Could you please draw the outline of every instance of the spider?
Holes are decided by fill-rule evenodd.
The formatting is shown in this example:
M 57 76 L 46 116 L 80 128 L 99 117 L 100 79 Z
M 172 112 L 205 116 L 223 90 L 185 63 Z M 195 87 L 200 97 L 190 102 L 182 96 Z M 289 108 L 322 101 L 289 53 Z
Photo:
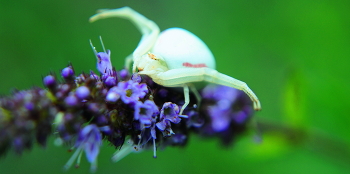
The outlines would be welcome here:
M 252 90 L 248 87 L 246 83 L 221 73 L 215 70 L 215 60 L 213 54 L 202 40 L 187 30 L 180 28 L 170 28 L 160 33 L 160 30 L 156 23 L 148 19 L 144 16 L 129 7 L 124 7 L 116 9 L 103 9 L 98 11 L 98 13 L 90 17 L 89 21 L 93 22 L 103 18 L 118 17 L 130 20 L 142 33 L 142 37 L 137 47 L 132 54 L 126 58 L 126 68 L 133 62 L 132 71 L 149 76 L 157 84 L 167 87 L 183 87 L 185 102 L 180 111 L 180 116 L 190 102 L 189 93 L 189 86 L 195 95 L 199 104 L 201 99 L 193 83 L 198 82 L 207 82 L 232 87 L 243 91 L 252 99 L 254 110 L 261 110 L 261 105 L 257 97 Z

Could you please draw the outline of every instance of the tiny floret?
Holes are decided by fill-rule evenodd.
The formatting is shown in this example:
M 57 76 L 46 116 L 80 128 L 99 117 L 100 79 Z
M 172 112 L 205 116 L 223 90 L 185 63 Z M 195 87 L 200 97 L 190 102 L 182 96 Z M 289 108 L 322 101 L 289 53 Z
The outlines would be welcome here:
M 112 76 L 108 76 L 105 80 L 104 82 L 106 86 L 111 87 L 115 86 L 117 83 L 117 79 L 116 78 Z
M 180 122 L 181 120 L 181 118 L 179 116 L 179 111 L 180 113 L 179 107 L 175 104 L 170 102 L 166 102 L 163 106 L 160 113 L 160 122 L 159 122 L 155 125 L 159 128 L 158 129 L 162 131 L 164 136 L 170 136 L 174 133 L 171 128 L 171 122 L 176 124 Z
M 111 88 L 109 92 L 108 92 L 106 97 L 106 101 L 111 102 L 116 102 L 120 97 L 120 96 L 116 91 L 116 89 L 112 89 L 117 87 L 112 87 L 114 88 Z
M 203 99 L 208 100 L 214 101 L 214 104 L 207 107 L 207 112 L 210 117 L 211 121 L 211 127 L 214 132 L 219 132 L 226 131 L 230 127 L 233 122 L 237 124 L 241 124 L 245 123 L 248 119 L 252 112 L 251 106 L 249 101 L 242 94 L 239 90 L 225 86 L 218 85 L 209 85 L 203 89 L 202 93 Z
M 74 72 L 71 66 L 69 66 L 65 68 L 61 71 L 61 75 L 65 78 L 70 78 L 74 76 Z
M 137 73 L 134 73 L 131 78 L 134 82 L 139 83 L 140 83 L 142 79 L 141 80 L 141 76 Z
M 158 116 L 159 112 L 158 108 L 153 101 L 148 100 L 143 103 L 141 102 L 137 102 L 135 106 L 135 111 L 134 118 L 135 120 L 139 120 L 141 125 L 141 129 L 150 127 L 153 121 L 154 124 L 157 114 Z
M 76 151 L 65 165 L 65 169 L 68 169 L 72 164 L 77 157 L 78 157 L 78 161 L 77 166 L 79 165 L 81 153 L 85 150 L 87 160 L 91 163 L 91 171 L 95 171 L 97 167 L 97 156 L 98 156 L 102 140 L 102 136 L 99 129 L 96 125 L 92 124 L 91 125 L 85 126 L 79 133 L 76 143 L 74 147 L 77 148 Z
M 90 77 L 96 80 L 97 81 L 101 80 L 100 79 L 100 77 L 92 71 L 90 73 Z
M 50 88 L 51 87 L 55 86 L 56 85 L 56 81 L 54 76 L 50 75 L 47 76 L 43 78 L 43 82 L 45 86 Z
M 122 69 L 119 73 L 120 76 L 123 80 L 127 78 L 129 75 L 128 71 L 126 69 Z
M 107 52 L 101 52 L 97 53 L 96 58 L 97 56 L 98 61 L 97 62 L 97 68 L 100 72 L 101 73 L 103 74 L 108 73 L 111 71 L 112 71 L 112 67 L 111 63 L 110 58 L 111 53 L 110 50 L 107 50 Z
M 71 106 L 72 107 L 78 105 L 79 102 L 76 96 L 72 95 L 69 96 L 64 99 L 66 100 L 64 100 L 67 106 Z
M 81 86 L 77 88 L 76 91 L 76 96 L 80 99 L 85 99 L 89 97 L 90 93 L 90 91 L 88 87 L 84 86 Z
M 145 97 L 145 96 L 148 92 L 147 86 L 146 84 L 142 84 L 136 83 L 131 80 L 130 80 L 126 82 L 119 82 L 117 86 L 110 89 L 108 93 L 115 93 L 120 95 L 123 102 L 127 104 L 134 104 L 141 98 Z

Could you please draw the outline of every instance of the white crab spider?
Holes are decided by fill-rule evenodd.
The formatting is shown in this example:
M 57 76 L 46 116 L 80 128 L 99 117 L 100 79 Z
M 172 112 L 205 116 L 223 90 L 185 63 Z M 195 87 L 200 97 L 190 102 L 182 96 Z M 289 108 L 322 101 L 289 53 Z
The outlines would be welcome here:
M 127 6 L 122 8 L 107 10 L 100 10 L 100 12 L 90 18 L 90 22 L 105 18 L 114 17 L 126 18 L 135 24 L 142 34 L 142 37 L 137 47 L 129 58 L 126 61 L 127 68 L 131 60 L 130 57 L 133 58 L 133 72 L 140 71 L 137 73 L 147 75 L 152 78 L 153 81 L 160 85 L 168 87 L 183 87 L 185 102 L 180 112 L 180 116 L 189 103 L 189 90 L 188 85 L 195 82 L 201 82 L 203 81 L 228 86 L 244 91 L 251 99 L 255 110 L 260 110 L 261 106 L 257 97 L 249 87 L 243 82 L 221 73 L 215 70 L 215 60 L 211 52 L 204 42 L 196 36 L 185 29 L 177 28 L 171 28 L 164 31 L 159 34 L 160 31 L 158 25 Z M 193 90 L 198 100 L 199 96 L 194 87 Z

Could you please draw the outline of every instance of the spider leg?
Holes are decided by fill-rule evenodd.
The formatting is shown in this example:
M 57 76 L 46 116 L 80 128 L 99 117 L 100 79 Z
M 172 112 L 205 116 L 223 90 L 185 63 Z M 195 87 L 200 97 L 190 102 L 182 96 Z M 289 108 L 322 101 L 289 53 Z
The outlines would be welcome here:
M 206 82 L 222 85 L 235 88 L 243 91 L 249 96 L 253 103 L 254 110 L 261 110 L 261 106 L 260 102 L 258 98 L 245 82 L 238 80 L 224 74 L 220 73 L 216 70 L 204 67 L 205 68 L 184 68 L 174 69 L 163 72 L 156 74 L 150 75 L 153 81 L 161 85 L 170 87 L 189 83 L 205 81 Z
M 142 71 L 138 72 L 138 74 L 142 74 L 147 75 L 152 78 L 152 80 L 158 84 L 169 87 L 183 87 L 184 96 L 185 102 L 181 108 L 179 115 L 181 115 L 186 117 L 188 116 L 182 115 L 182 114 L 184 110 L 188 105 L 190 101 L 189 92 L 189 87 L 187 86 L 190 86 L 191 90 L 196 92 L 194 92 L 194 93 L 196 97 L 198 102 L 202 99 L 201 98 L 198 92 L 192 84 L 187 84 L 183 83 L 171 85 L 164 85 L 154 80 L 153 78 L 157 78 L 159 76 L 156 74 L 160 74 L 163 73 L 158 71 L 152 70 L 150 71 Z
M 189 94 L 189 89 L 187 85 L 185 84 L 183 84 L 184 95 L 185 101 L 184 105 L 182 106 L 180 111 L 179 115 L 182 115 L 183 112 L 185 108 L 186 108 L 190 101 Z
M 201 103 L 201 97 L 198 91 L 195 86 L 191 83 L 188 83 L 190 84 L 186 84 L 190 87 L 191 92 L 192 91 L 196 98 L 197 102 L 197 108 L 199 108 Z
M 156 23 L 148 19 L 144 16 L 135 11 L 129 7 L 122 7 L 122 8 L 106 10 L 107 9 L 100 10 L 100 13 L 98 13 L 90 17 L 89 21 L 92 22 L 96 21 L 100 19 L 108 18 L 113 17 L 118 17 L 127 19 L 134 23 L 137 28 L 138 28 L 142 35 L 142 37 L 137 47 L 134 51 L 133 53 L 134 59 L 137 59 L 148 52 L 154 45 L 158 37 L 160 31 L 159 28 Z

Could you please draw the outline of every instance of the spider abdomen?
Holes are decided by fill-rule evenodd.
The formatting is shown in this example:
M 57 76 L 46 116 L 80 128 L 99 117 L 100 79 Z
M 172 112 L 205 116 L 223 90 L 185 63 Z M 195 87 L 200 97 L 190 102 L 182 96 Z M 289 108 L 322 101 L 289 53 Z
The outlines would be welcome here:
M 180 28 L 170 28 L 161 32 L 151 52 L 162 57 L 167 63 L 169 69 L 188 68 L 198 68 L 207 67 L 215 70 L 215 60 L 213 55 L 210 50 L 207 46 L 202 40 L 192 33 L 184 29 Z

